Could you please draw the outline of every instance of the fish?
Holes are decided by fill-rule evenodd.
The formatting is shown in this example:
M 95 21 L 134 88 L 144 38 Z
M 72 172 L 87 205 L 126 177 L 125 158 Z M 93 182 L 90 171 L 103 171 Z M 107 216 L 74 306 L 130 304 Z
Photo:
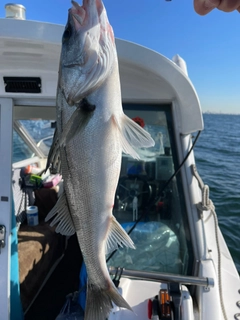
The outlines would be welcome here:
M 124 114 L 122 106 L 121 90 L 117 52 L 113 30 L 108 20 L 107 13 L 102 0 L 83 0 L 82 5 L 72 0 L 72 6 L 68 13 L 68 20 L 62 38 L 62 46 L 60 58 L 56 100 L 56 130 L 53 143 L 48 158 L 48 166 L 55 161 L 63 177 L 64 189 L 55 206 L 48 215 L 46 220 L 52 219 L 51 225 L 56 227 L 55 231 L 68 236 L 76 233 L 88 274 L 86 303 L 84 320 L 105 320 L 113 307 L 113 303 L 122 308 L 132 309 L 121 295 L 113 283 L 109 274 L 106 262 L 106 256 L 120 246 L 125 246 L 134 249 L 134 243 L 113 215 L 114 198 L 120 174 L 122 151 L 139 160 L 138 149 L 144 147 L 150 147 L 154 145 L 154 141 L 148 132 Z

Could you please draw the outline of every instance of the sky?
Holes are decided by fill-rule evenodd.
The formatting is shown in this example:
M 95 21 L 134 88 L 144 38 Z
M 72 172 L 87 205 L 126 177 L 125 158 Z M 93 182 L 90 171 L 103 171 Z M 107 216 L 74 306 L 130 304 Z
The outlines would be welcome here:
M 174 0 L 170 1 L 160 0 L 105 0 L 104 3 L 116 37 L 134 42 L 156 51 L 171 59 L 175 54 L 179 54 L 187 63 L 189 77 L 196 89 L 204 112 L 240 113 L 240 15 L 237 11 L 230 13 L 226 13 L 215 10 L 205 16 L 200 16 L 193 10 L 193 0 Z M 71 6 L 70 0 L 43 0 L 39 1 L 29 0 L 18 0 L 18 3 L 26 6 L 26 19 L 36 20 L 66 25 L 68 10 Z M 0 18 L 5 16 L 4 5 L 8 2 L 0 1 Z

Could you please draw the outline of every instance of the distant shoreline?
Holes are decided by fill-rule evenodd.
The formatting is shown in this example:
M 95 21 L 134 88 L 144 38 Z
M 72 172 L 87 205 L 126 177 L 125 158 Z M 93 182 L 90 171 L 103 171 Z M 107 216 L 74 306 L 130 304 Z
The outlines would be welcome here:
M 235 115 L 239 116 L 240 114 L 240 113 L 231 113 L 219 112 L 221 111 L 218 112 L 204 111 L 203 110 L 203 114 L 219 115 L 230 115 L 237 116 Z

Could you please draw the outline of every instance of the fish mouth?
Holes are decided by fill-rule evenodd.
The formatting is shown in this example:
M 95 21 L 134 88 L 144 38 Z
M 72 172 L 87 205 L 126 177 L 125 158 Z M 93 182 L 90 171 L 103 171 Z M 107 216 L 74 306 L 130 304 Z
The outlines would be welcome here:
M 83 1 L 83 5 L 82 6 L 77 2 L 73 0 L 71 1 L 72 5 L 72 8 L 69 10 L 73 17 L 74 18 L 75 26 L 79 27 L 78 24 L 82 27 L 86 18 L 86 6 L 84 6 L 84 2 L 86 2 L 87 1 Z
M 102 1 L 100 0 L 83 0 L 82 6 L 77 2 L 73 0 L 70 2 L 72 3 L 72 7 L 69 11 L 71 14 L 73 18 L 76 30 L 80 29 L 84 26 L 90 23 L 92 25 L 96 24 L 99 22 L 99 18 L 101 14 L 104 7 Z M 96 16 L 98 19 L 98 21 L 96 21 Z M 97 11 L 97 16 L 96 14 Z
M 111 72 L 113 63 L 117 62 L 116 55 L 117 57 L 113 31 L 108 19 L 105 8 L 101 0 L 84 0 L 82 5 L 72 0 L 72 7 L 69 11 L 67 24 L 63 34 L 62 41 L 61 70 L 59 86 L 67 103 L 71 106 L 77 103 L 83 98 L 90 94 L 100 86 Z

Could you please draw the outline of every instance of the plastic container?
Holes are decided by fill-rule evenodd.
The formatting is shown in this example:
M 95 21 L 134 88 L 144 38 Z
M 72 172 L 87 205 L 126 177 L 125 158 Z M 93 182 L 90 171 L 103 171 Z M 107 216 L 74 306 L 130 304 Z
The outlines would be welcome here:
M 32 165 L 27 165 L 29 166 L 26 166 L 24 171 L 26 175 L 27 174 L 37 174 L 41 172 L 42 171 L 41 169 L 37 167 Z
M 51 188 L 57 185 L 59 185 L 57 184 L 61 181 L 62 177 L 60 174 L 55 174 L 57 175 L 52 175 L 48 176 L 46 180 L 43 181 L 43 187 L 46 188 Z
M 27 216 L 27 221 L 29 226 L 35 226 L 39 224 L 38 213 L 38 207 L 36 206 L 28 206 L 26 210 Z

